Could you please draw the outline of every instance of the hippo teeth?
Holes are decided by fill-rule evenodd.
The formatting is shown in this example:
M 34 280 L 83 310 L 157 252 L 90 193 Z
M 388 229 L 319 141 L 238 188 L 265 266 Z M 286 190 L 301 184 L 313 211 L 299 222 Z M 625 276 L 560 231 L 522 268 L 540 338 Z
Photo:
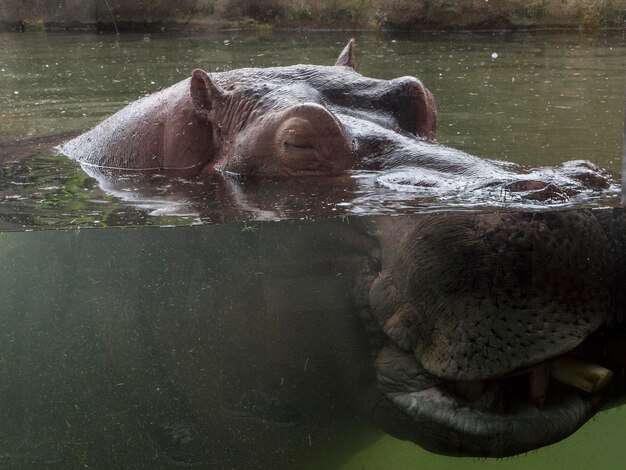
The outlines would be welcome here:
M 532 367 L 529 371 L 529 399 L 538 407 L 543 406 L 547 395 L 549 380 L 551 378 L 556 381 L 570 386 L 587 393 L 595 393 L 603 389 L 609 383 L 613 376 L 613 372 L 599 365 L 571 356 L 562 356 L 551 361 L 542 363 Z
M 571 356 L 564 356 L 551 361 L 549 369 L 551 377 L 557 381 L 561 382 L 588 393 L 594 393 L 603 389 L 610 381 L 613 376 L 613 372 L 599 365 Z

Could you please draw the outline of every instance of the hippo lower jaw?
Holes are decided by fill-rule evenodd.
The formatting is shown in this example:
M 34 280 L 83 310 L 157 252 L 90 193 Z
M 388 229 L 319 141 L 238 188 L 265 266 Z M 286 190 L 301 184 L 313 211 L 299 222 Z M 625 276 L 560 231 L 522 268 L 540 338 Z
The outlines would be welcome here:
M 623 380 L 624 371 L 623 360 L 607 352 L 606 339 L 602 333 L 594 333 L 582 345 L 563 355 L 550 358 L 529 368 L 480 381 L 452 381 L 439 378 L 426 371 L 412 354 L 388 343 L 379 353 L 376 362 L 377 379 L 385 399 L 404 416 L 389 426 L 383 426 L 387 432 L 399 438 L 414 441 L 428 450 L 441 454 L 483 457 L 505 457 L 525 452 L 560 441 L 575 432 L 603 406 L 614 405 L 624 393 Z M 575 357 L 591 364 L 600 363 L 620 373 L 613 379 L 610 371 L 598 381 L 598 390 L 586 392 L 561 382 L 558 363 Z M 537 385 L 531 376 L 537 370 L 547 371 L 538 388 L 544 393 L 540 400 L 535 397 Z M 624 340 L 623 330 L 614 340 L 615 348 Z M 552 368 L 551 378 L 546 374 Z

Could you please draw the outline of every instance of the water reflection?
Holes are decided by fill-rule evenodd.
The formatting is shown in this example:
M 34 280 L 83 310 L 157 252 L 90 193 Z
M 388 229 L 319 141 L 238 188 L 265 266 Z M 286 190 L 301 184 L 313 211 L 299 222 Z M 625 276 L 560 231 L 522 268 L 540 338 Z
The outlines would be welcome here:
M 394 217 L 353 217 L 330 220 L 268 222 L 190 227 L 6 232 L 2 236 L 0 287 L 4 293 L 1 324 L 0 458 L 3 468 L 63 468 L 100 465 L 168 468 L 176 463 L 199 463 L 207 467 L 335 467 L 378 436 L 369 423 L 432 450 L 449 454 L 498 455 L 515 453 L 551 443 L 572 433 L 598 409 L 620 403 L 623 390 L 623 363 L 620 348 L 624 301 L 620 288 L 625 262 L 625 213 L 620 209 L 527 213 L 452 214 Z M 557 370 L 553 357 L 572 357 L 613 370 L 613 378 L 603 390 L 589 394 L 553 379 L 543 382 L 543 404 L 530 397 L 529 372 L 543 363 Z
M 465 210 L 488 210 L 512 208 L 547 209 L 541 201 L 520 201 L 499 190 L 483 193 L 472 193 L 462 189 L 446 196 L 400 190 L 380 184 L 384 176 L 376 172 L 357 171 L 342 177 L 311 177 L 282 180 L 243 178 L 216 173 L 208 177 L 176 176 L 145 172 L 125 172 L 78 165 L 64 156 L 52 155 L 21 160 L 0 167 L 0 228 L 6 230 L 43 227 L 90 227 L 144 225 L 191 225 L 203 223 L 227 223 L 249 221 L 326 218 L 359 215 L 405 214 Z M 563 203 L 552 203 L 549 208 L 578 207 L 606 207 L 619 205 L 619 192 L 607 191 L 575 198 Z
M 129 171 L 82 165 L 83 171 L 96 180 L 103 191 L 133 205 L 149 210 L 151 215 L 196 215 L 200 221 L 223 222 L 242 220 L 280 220 L 290 218 L 315 218 L 351 214 L 374 215 L 388 213 L 413 213 L 420 211 L 471 209 L 502 207 L 528 208 L 533 207 L 545 209 L 571 206 L 612 205 L 618 198 L 615 184 L 603 191 L 586 191 L 581 194 L 560 200 L 526 199 L 527 193 L 514 192 L 499 184 L 484 189 L 486 175 L 473 186 L 469 183 L 471 179 L 408 165 L 386 171 L 352 171 L 342 176 L 326 177 L 295 177 L 288 179 L 250 178 L 216 171 L 199 177 L 169 172 Z M 570 181 L 558 173 L 561 169 L 541 169 L 532 174 L 516 175 L 520 180 L 538 176 L 558 183 Z M 436 184 L 424 185 L 425 175 L 436 180 Z

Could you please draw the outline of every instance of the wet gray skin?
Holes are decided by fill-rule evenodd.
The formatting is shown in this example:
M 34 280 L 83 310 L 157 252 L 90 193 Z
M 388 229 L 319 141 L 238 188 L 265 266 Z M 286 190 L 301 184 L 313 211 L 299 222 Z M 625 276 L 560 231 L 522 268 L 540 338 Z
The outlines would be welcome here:
M 588 161 L 572 161 L 555 168 L 527 168 L 514 164 L 480 158 L 436 143 L 436 109 L 434 99 L 426 87 L 414 77 L 380 80 L 364 77 L 354 70 L 353 42 L 349 42 L 334 66 L 301 65 L 260 69 L 244 69 L 210 74 L 196 69 L 190 78 L 129 105 L 90 131 L 61 146 L 61 151 L 87 166 L 139 170 L 163 170 L 186 175 L 209 174 L 217 171 L 247 176 L 276 177 L 343 175 L 352 170 L 370 170 L 378 172 L 378 182 L 387 188 L 419 190 L 434 196 L 451 194 L 462 190 L 474 195 L 510 194 L 519 199 L 563 202 L 578 194 L 605 190 L 613 184 L 610 175 Z

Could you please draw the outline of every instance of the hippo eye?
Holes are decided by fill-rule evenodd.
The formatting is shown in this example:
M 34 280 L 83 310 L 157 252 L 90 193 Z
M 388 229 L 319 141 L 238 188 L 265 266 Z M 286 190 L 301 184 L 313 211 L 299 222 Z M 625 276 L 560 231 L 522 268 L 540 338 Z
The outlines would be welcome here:
M 292 147 L 290 148 L 303 149 L 314 149 L 314 147 L 312 144 L 304 142 L 290 142 L 286 140 L 284 142 L 284 146 L 287 148 Z
M 288 149 L 290 148 L 297 149 L 313 149 L 315 148 L 311 141 L 310 137 L 297 132 L 293 130 L 287 130 L 284 135 L 283 142 L 284 147 Z

